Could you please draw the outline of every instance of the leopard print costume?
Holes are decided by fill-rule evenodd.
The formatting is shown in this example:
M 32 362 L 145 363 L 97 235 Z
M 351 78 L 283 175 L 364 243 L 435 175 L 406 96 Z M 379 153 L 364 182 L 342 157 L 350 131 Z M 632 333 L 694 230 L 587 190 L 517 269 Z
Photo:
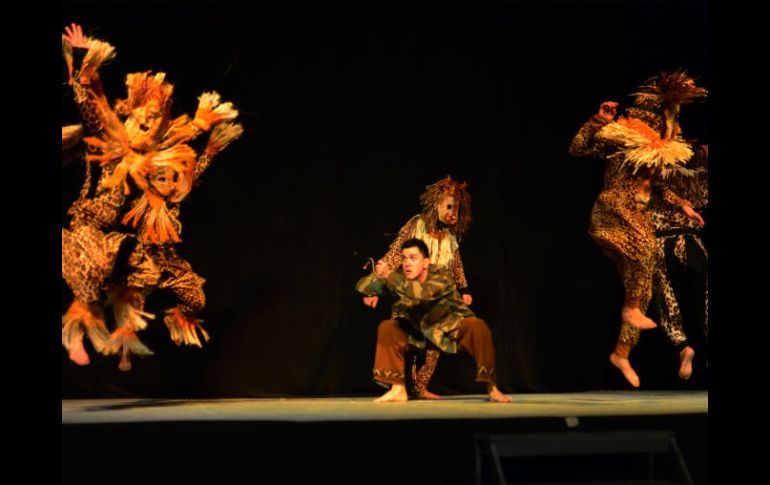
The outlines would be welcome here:
M 594 137 L 603 123 L 594 117 L 582 126 L 571 142 L 569 153 L 574 156 L 598 155 L 607 161 L 604 178 L 604 188 L 595 201 L 591 214 L 589 233 L 602 249 L 604 254 L 614 261 L 623 281 L 627 306 L 638 306 L 644 313 L 652 296 L 652 276 L 655 262 L 656 245 L 653 226 L 647 209 L 650 199 L 640 194 L 640 186 L 647 180 L 650 184 L 652 193 L 671 205 L 679 206 L 690 203 L 660 184 L 653 174 L 644 172 L 634 175 L 625 167 L 622 153 L 614 146 Z M 629 343 L 638 338 L 631 330 L 621 331 L 621 339 Z
M 80 111 L 88 153 L 86 165 L 85 180 L 78 198 L 68 210 L 69 228 L 62 228 L 62 275 L 76 297 L 63 320 L 63 343 L 73 361 L 82 365 L 89 363 L 82 344 L 84 326 L 96 350 L 104 354 L 122 353 L 120 370 L 130 370 L 129 353 L 147 355 L 153 353 L 138 340 L 136 332 L 146 327 L 146 319 L 155 317 L 143 311 L 146 295 L 158 289 L 169 289 L 180 303 L 166 312 L 164 320 L 175 343 L 202 346 L 198 335 L 209 338 L 194 316 L 205 306 L 204 279 L 193 272 L 189 263 L 177 255 L 175 244 L 181 231 L 178 204 L 210 164 L 214 156 L 242 133 L 242 125 L 230 123 L 238 114 L 231 103 L 221 103 L 217 92 L 201 94 L 194 120 L 186 116 L 170 119 L 171 86 L 164 81 L 165 74 L 134 73 L 127 76 L 128 98 L 110 105 L 103 93 L 97 72 L 101 64 L 114 56 L 114 49 L 108 44 L 92 38 L 74 48 L 63 35 L 65 60 L 68 65 L 75 101 Z M 185 143 L 212 129 L 204 154 L 196 159 L 194 150 Z M 108 336 L 102 316 L 102 306 L 113 306 L 117 328 Z M 116 268 L 117 259 L 125 246 L 129 257 L 125 267 Z M 179 178 L 165 176 L 165 170 L 175 170 Z
M 683 325 L 683 319 L 678 300 L 674 290 L 669 269 L 684 270 L 689 273 L 688 284 L 703 285 L 703 313 L 694 317 L 702 321 L 705 336 L 708 337 L 708 274 L 707 269 L 708 253 L 704 244 L 698 234 L 699 228 L 689 218 L 654 201 L 650 212 L 653 226 L 656 232 L 656 264 L 654 282 L 654 300 L 659 312 L 659 320 L 662 328 L 674 346 L 680 350 L 689 345 Z M 687 166 L 697 171 L 693 177 L 674 177 L 668 182 L 671 188 L 692 201 L 694 207 L 700 209 L 705 208 L 708 204 L 708 156 L 706 147 L 698 147 L 694 156 Z M 691 257 L 696 257 L 695 261 L 688 261 L 688 251 Z
M 688 345 L 687 337 L 683 327 L 683 320 L 678 301 L 670 278 L 668 264 L 677 264 L 681 268 L 692 267 L 688 260 L 688 247 L 699 252 L 698 256 L 708 262 L 708 252 L 703 242 L 689 221 L 680 217 L 678 213 L 667 211 L 652 210 L 651 214 L 654 227 L 657 229 L 656 250 L 656 262 L 654 278 L 654 300 L 659 312 L 659 323 L 670 340 L 678 349 Z M 705 275 L 703 300 L 704 304 L 702 320 L 705 335 L 708 336 L 708 276 L 707 271 Z M 671 253 L 672 259 L 667 260 L 666 253 Z

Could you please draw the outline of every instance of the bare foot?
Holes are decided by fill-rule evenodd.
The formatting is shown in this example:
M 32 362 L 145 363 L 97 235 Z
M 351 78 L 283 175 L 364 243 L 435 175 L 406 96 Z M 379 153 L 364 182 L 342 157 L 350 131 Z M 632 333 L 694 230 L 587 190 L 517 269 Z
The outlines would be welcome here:
M 695 353 L 693 347 L 687 346 L 680 351 L 680 366 L 678 375 L 680 379 L 686 380 L 689 379 L 692 373 L 692 362 Z
M 441 396 L 433 393 L 426 389 L 420 394 L 419 399 L 434 400 L 442 399 L 441 398 Z
M 627 323 L 636 328 L 643 329 L 651 329 L 657 326 L 654 322 L 643 314 L 638 307 L 630 307 L 624 306 L 621 313 L 622 322 Z
M 378 398 L 373 401 L 376 402 L 390 402 L 392 401 L 399 402 L 408 401 L 408 396 L 406 390 L 405 385 L 401 384 L 393 384 L 390 390 Z
M 91 362 L 85 350 L 81 341 L 78 345 L 71 349 L 69 349 L 69 357 L 72 361 L 81 366 L 87 365 Z
M 122 371 L 126 372 L 131 370 L 132 366 L 128 354 L 127 350 L 124 346 L 124 348 L 119 365 L 119 369 Z
M 512 398 L 509 396 L 502 393 L 496 386 L 497 385 L 492 384 L 488 389 L 489 397 L 489 401 L 494 402 L 512 402 Z
M 639 378 L 631 366 L 630 361 L 626 358 L 624 358 L 614 352 L 610 356 L 610 360 L 613 365 L 619 369 L 627 380 L 633 387 L 638 388 L 640 384 Z

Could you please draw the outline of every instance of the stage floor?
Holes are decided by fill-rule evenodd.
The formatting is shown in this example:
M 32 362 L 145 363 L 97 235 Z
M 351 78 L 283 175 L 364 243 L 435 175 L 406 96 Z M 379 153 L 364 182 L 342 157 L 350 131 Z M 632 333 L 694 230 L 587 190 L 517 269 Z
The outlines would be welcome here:
M 295 422 L 364 421 L 456 419 L 465 420 L 595 417 L 688 414 L 708 414 L 708 391 L 607 391 L 556 394 L 513 394 L 513 403 L 488 403 L 485 395 L 446 396 L 436 401 L 417 400 L 400 403 L 374 403 L 372 397 L 364 397 L 225 399 L 126 399 L 62 400 L 62 425 L 83 424 L 191 421 L 262 421 Z

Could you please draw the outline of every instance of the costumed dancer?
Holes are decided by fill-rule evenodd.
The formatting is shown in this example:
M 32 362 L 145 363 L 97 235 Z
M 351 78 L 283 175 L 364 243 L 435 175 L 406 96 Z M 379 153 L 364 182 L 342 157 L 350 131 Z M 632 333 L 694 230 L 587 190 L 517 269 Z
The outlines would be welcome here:
M 639 378 L 629 362 L 630 351 L 637 343 L 641 330 L 653 328 L 657 325 L 645 315 L 652 293 L 652 278 L 655 265 L 656 247 L 655 233 L 647 207 L 652 196 L 680 211 L 699 226 L 703 226 L 703 219 L 693 208 L 691 202 L 678 196 L 666 186 L 665 181 L 673 174 L 693 175 L 693 171 L 684 167 L 693 155 L 693 150 L 674 129 L 681 105 L 705 94 L 705 90 L 696 86 L 692 79 L 676 74 L 662 73 L 648 81 L 634 96 L 634 106 L 627 108 L 625 115 L 616 119 L 618 103 L 609 101 L 602 103 L 598 112 L 581 128 L 572 141 L 569 151 L 572 156 L 596 155 L 606 160 L 604 186 L 592 209 L 589 233 L 616 266 L 623 280 L 625 297 L 621 313 L 621 329 L 614 351 L 610 356 L 611 363 L 620 370 L 633 388 L 640 385 Z
M 414 216 L 400 229 L 396 238 L 390 245 L 388 251 L 380 260 L 392 268 L 400 268 L 402 260 L 401 246 L 404 241 L 414 238 L 424 241 L 429 249 L 431 263 L 448 269 L 462 295 L 462 301 L 469 306 L 472 300 L 458 244 L 467 233 L 472 218 L 471 209 L 471 196 L 467 189 L 467 182 L 456 182 L 448 176 L 427 187 L 420 197 L 422 212 Z M 412 371 L 413 393 L 418 397 L 426 399 L 436 399 L 440 397 L 427 389 L 428 383 L 435 370 L 440 352 L 429 343 L 421 366 L 414 361 L 411 366 Z M 364 303 L 373 308 L 377 305 L 379 296 L 364 297 Z M 393 318 L 399 317 L 394 314 Z
M 201 346 L 196 329 L 207 339 L 207 334 L 190 316 L 190 311 L 199 311 L 203 305 L 202 279 L 193 273 L 188 263 L 177 256 L 173 245 L 180 242 L 181 225 L 178 220 L 178 203 L 184 199 L 201 173 L 210 165 L 213 156 L 242 134 L 242 126 L 230 122 L 239 114 L 230 103 L 221 103 L 218 93 L 212 92 L 201 94 L 194 119 L 186 115 L 171 118 L 171 97 L 174 87 L 165 81 L 165 73 L 132 73 L 125 78 L 129 97 L 110 106 L 100 83 L 98 69 L 115 56 L 115 49 L 106 42 L 84 36 L 80 26 L 72 24 L 63 36 L 63 51 L 76 101 L 81 113 L 84 138 L 87 148 L 85 181 L 78 198 L 68 210 L 69 228 L 62 228 L 62 275 L 74 294 L 74 300 L 62 319 L 62 341 L 72 360 L 81 365 L 90 363 L 82 339 L 86 334 L 96 350 L 106 355 L 121 353 L 120 369 L 131 369 L 129 354 L 147 355 L 152 353 L 137 337 L 136 332 L 145 328 L 152 315 L 144 311 L 144 300 L 148 292 L 157 288 L 170 288 L 182 303 L 163 318 L 175 342 Z M 204 153 L 200 157 L 188 143 L 209 130 L 210 134 Z M 110 304 L 113 309 L 117 328 L 110 333 L 105 325 L 104 310 Z M 130 252 L 126 268 L 116 268 L 118 253 Z M 153 280 L 146 275 L 151 271 L 158 275 Z
M 693 299 L 687 307 L 689 319 L 703 326 L 705 336 L 708 337 L 708 252 L 700 236 L 700 225 L 679 212 L 653 198 L 650 207 L 650 213 L 656 237 L 656 259 L 653 283 L 653 300 L 658 311 L 660 326 L 679 353 L 680 365 L 678 371 L 678 377 L 686 381 L 692 374 L 692 363 L 695 353 L 685 332 L 680 304 L 683 294 L 692 295 Z M 673 174 L 666 182 L 671 190 L 692 202 L 693 208 L 699 211 L 705 210 L 708 204 L 708 152 L 707 145 L 695 147 L 695 156 L 688 162 L 687 167 L 696 171 L 692 176 Z
M 392 306 L 395 317 L 379 323 L 373 375 L 375 380 L 391 387 L 389 391 L 378 398 L 377 402 L 408 401 L 404 377 L 405 367 L 404 354 L 409 347 L 425 348 L 428 341 L 439 351 L 449 353 L 468 352 L 476 361 L 476 381 L 486 383 L 490 401 L 510 402 L 511 398 L 501 393 L 495 384 L 495 351 L 490 330 L 486 323 L 477 317 L 463 300 L 449 270 L 445 267 L 430 263 L 430 254 L 424 241 L 414 238 L 402 242 L 402 266 L 394 271 L 383 261 L 379 261 L 371 274 L 360 279 L 356 285 L 356 290 L 367 296 L 378 295 L 387 289 L 398 297 Z

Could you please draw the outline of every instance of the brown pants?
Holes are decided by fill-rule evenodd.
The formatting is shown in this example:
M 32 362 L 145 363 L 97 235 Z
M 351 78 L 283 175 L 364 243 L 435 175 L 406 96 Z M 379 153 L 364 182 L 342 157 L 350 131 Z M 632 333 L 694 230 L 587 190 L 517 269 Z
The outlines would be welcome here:
M 397 319 L 383 320 L 379 325 L 375 357 L 374 379 L 380 382 L 391 384 L 404 384 L 404 368 L 405 364 L 404 355 L 408 345 L 408 333 Z M 475 317 L 467 317 L 460 322 L 457 340 L 458 350 L 469 353 L 475 360 L 477 365 L 476 382 L 495 382 L 495 353 L 490 330 L 484 321 Z

